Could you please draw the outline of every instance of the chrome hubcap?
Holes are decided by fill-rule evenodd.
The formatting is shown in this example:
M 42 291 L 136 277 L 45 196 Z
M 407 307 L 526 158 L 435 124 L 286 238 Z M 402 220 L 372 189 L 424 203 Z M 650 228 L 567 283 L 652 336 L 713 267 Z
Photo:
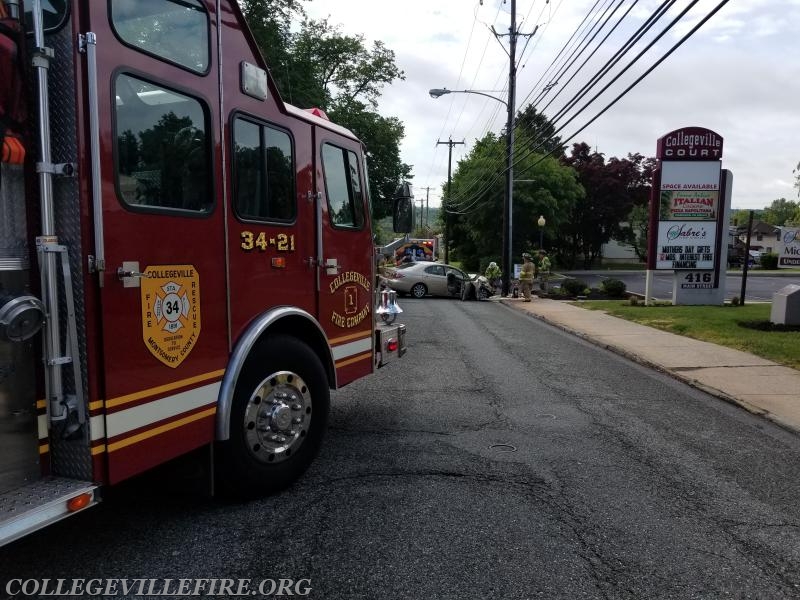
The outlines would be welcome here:
M 244 416 L 244 427 L 247 446 L 252 455 L 258 460 L 265 463 L 276 463 L 288 459 L 303 443 L 311 422 L 312 407 L 310 391 L 304 381 L 297 374 L 287 371 L 281 371 L 272 374 L 261 382 L 249 399 Z

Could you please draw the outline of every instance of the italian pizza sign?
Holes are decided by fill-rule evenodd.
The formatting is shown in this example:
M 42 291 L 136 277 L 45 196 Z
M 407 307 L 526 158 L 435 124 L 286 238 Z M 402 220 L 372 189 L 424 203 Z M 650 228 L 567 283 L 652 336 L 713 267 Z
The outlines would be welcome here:
M 199 275 L 193 265 L 162 265 L 160 266 L 147 266 L 141 282 L 142 330 L 144 343 L 152 355 L 168 367 L 177 368 L 188 356 L 198 341 L 201 328 Z

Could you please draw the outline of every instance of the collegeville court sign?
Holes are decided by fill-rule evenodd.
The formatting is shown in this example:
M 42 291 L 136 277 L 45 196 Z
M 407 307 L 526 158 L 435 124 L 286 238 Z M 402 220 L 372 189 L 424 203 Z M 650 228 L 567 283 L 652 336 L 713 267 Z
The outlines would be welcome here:
M 648 283 L 654 270 L 674 270 L 673 304 L 723 304 L 725 277 L 720 278 L 720 268 L 727 263 L 727 225 L 730 209 L 731 173 L 721 168 L 723 141 L 721 136 L 710 130 L 698 127 L 687 127 L 666 134 L 657 141 L 657 165 L 654 175 L 650 203 L 650 221 L 648 245 Z

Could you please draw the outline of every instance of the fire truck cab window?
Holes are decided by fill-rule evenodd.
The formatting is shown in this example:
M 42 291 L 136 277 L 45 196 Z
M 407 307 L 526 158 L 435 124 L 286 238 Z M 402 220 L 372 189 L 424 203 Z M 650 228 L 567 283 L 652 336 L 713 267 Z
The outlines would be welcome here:
M 323 165 L 328 206 L 329 219 L 334 226 L 360 228 L 364 226 L 364 201 L 362 192 L 358 158 L 354 152 L 328 144 L 324 144 L 322 152 L 323 156 Z
M 123 42 L 144 52 L 177 64 L 198 73 L 206 73 L 209 65 L 209 27 L 207 14 L 200 0 L 110 0 L 111 20 L 116 33 Z
M 296 211 L 294 176 L 294 165 L 291 138 L 287 133 L 268 126 L 237 117 L 234 122 L 234 152 L 235 209 L 238 216 L 245 220 L 289 221 L 294 220 Z
M 117 184 L 120 197 L 128 206 L 159 210 L 209 212 L 212 206 L 211 154 L 208 141 L 206 112 L 198 100 L 125 74 L 119 74 L 115 82 L 116 104 L 115 108 L 117 177 Z

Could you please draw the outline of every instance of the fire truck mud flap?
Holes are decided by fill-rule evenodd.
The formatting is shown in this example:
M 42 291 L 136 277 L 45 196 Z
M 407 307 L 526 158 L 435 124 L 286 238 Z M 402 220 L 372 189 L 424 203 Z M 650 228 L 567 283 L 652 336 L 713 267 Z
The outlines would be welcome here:
M 405 325 L 400 324 L 391 326 L 385 325 L 379 325 L 375 332 L 376 355 L 375 359 L 378 367 L 383 367 L 395 359 L 402 357 L 407 350 L 405 341 L 406 329 Z

